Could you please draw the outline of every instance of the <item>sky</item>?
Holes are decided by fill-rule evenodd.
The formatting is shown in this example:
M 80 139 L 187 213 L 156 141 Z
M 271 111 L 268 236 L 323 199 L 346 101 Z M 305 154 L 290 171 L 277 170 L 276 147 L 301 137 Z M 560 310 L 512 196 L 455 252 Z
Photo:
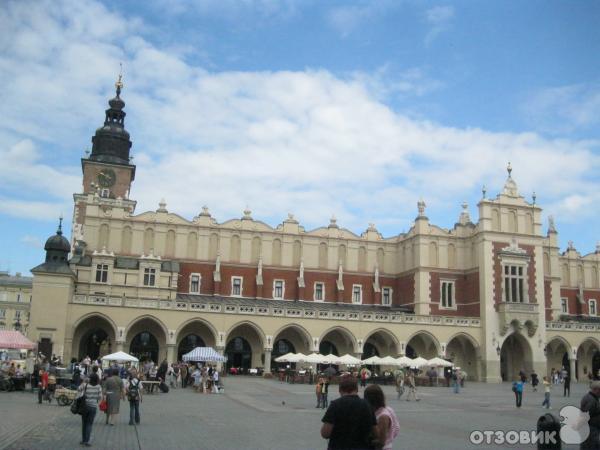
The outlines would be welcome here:
M 409 230 L 417 213 L 417 201 L 423 197 L 431 222 L 448 229 L 455 226 L 464 201 L 475 221 L 483 184 L 491 198 L 502 190 L 509 160 L 522 195 L 529 200 L 535 191 L 546 225 L 548 214 L 555 217 L 562 250 L 570 239 L 583 255 L 594 251 L 600 238 L 600 26 L 600 3 L 591 1 L 488 1 L 484 2 L 265 0 L 144 0 L 120 2 L 85 0 L 4 0 L 0 10 L 0 270 L 25 273 L 44 259 L 43 243 L 56 229 L 58 216 L 66 216 L 65 234 L 69 235 L 74 193 L 82 191 L 81 159 L 91 147 L 91 137 L 101 124 L 122 62 L 126 123 L 133 142 L 132 153 L 137 170 L 130 197 L 138 201 L 137 213 L 155 209 L 164 197 L 168 209 L 191 220 L 205 204 L 219 223 L 240 216 L 247 206 L 255 218 L 276 227 L 292 212 L 307 230 L 326 225 L 333 214 L 340 225 L 360 235 L 372 222 L 386 238 Z

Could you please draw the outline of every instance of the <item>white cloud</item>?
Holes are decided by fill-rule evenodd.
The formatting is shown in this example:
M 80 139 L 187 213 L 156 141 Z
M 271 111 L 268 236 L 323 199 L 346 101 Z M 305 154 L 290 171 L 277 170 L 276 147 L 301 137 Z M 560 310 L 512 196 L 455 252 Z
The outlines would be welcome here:
M 459 129 L 410 118 L 395 112 L 379 100 L 387 88 L 402 93 L 419 91 L 425 72 L 407 73 L 403 85 L 388 87 L 381 74 L 340 78 L 322 69 L 297 72 L 211 72 L 187 62 L 181 55 L 149 44 L 141 35 L 142 22 L 131 23 L 86 0 L 73 11 L 70 3 L 10 3 L 3 14 L 11 17 L 9 35 L 24 43 L 23 32 L 42 37 L 44 52 L 30 51 L 25 43 L 14 53 L 0 52 L 1 115 L 11 120 L 0 122 L 0 157 L 11 163 L 0 167 L 0 212 L 18 217 L 55 218 L 58 211 L 69 212 L 72 193 L 81 189 L 79 159 L 95 128 L 101 124 L 119 60 L 125 61 L 126 127 L 132 133 L 134 161 L 138 166 L 132 197 L 139 200 L 138 212 L 155 208 L 161 197 L 167 199 L 169 209 L 190 218 L 206 203 L 219 221 L 239 216 L 248 204 L 255 218 L 276 224 L 292 211 L 308 229 L 326 223 L 333 212 L 341 225 L 360 232 L 372 221 L 389 236 L 409 227 L 418 197 L 423 196 L 429 205 L 428 214 L 438 211 L 446 215 L 446 226 L 455 222 L 447 213 L 458 213 L 460 201 L 475 196 L 482 184 L 487 184 L 490 195 L 501 188 L 505 176 L 503 168 L 509 159 L 515 168 L 514 175 L 525 195 L 537 189 L 539 201 L 554 205 L 573 204 L 568 198 L 600 190 L 597 175 L 599 162 L 592 150 L 594 143 L 543 138 L 535 134 L 493 133 L 478 129 Z M 113 18 L 122 27 L 118 38 L 100 31 L 112 29 Z M 87 25 L 96 20 L 93 40 L 86 39 Z M 48 142 L 57 148 L 57 155 L 44 152 Z M 84 58 L 85 67 L 79 67 L 78 58 Z
M 22 236 L 20 240 L 20 242 L 24 244 L 29 247 L 31 247 L 37 249 L 43 249 L 44 247 L 44 242 L 37 236 L 30 235 L 26 234 L 26 235 Z
M 342 37 L 346 37 L 355 31 L 364 24 L 384 14 L 388 11 L 397 7 L 402 3 L 398 0 L 391 1 L 389 0 L 380 0 L 373 2 L 362 2 L 352 5 L 347 5 L 335 7 L 330 10 L 327 18 L 329 23 Z
M 425 44 L 430 45 L 440 34 L 448 29 L 454 17 L 454 8 L 451 6 L 436 6 L 425 11 L 425 21 L 431 27 L 425 37 Z

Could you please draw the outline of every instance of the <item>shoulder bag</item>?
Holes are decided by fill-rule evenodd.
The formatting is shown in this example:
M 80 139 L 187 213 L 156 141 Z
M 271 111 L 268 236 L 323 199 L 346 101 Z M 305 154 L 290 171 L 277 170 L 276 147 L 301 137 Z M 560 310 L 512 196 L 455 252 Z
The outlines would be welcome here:
M 86 401 L 86 393 L 88 384 L 86 383 L 84 390 L 81 396 L 79 396 L 75 399 L 71 405 L 71 411 L 73 414 L 77 414 L 82 415 L 84 414 L 87 408 Z

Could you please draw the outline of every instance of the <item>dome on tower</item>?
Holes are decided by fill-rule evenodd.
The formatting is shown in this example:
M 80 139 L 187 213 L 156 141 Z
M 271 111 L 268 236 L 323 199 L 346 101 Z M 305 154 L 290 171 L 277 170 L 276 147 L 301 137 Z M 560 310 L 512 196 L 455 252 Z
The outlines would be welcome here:
M 49 251 L 55 251 L 70 252 L 71 246 L 68 240 L 62 235 L 62 231 L 60 225 L 59 228 L 56 233 L 56 234 L 48 238 L 44 246 L 44 250 Z

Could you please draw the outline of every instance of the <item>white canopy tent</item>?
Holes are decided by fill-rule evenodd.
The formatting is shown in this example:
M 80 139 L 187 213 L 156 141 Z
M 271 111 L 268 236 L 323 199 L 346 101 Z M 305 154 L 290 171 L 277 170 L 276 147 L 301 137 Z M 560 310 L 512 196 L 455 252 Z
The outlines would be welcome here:
M 411 365 L 413 361 L 412 359 L 405 356 L 402 356 L 396 359 L 396 361 L 398 366 L 403 367 L 407 367 Z
M 275 357 L 275 362 L 281 363 L 292 362 L 296 362 L 297 360 L 297 354 L 292 352 L 280 356 L 276 358 Z
M 380 358 L 380 365 L 391 366 L 400 366 L 401 364 L 398 360 L 397 358 L 393 358 L 392 356 L 386 356 L 382 358 Z
M 127 362 L 139 362 L 138 358 L 137 358 L 122 351 L 118 351 L 120 352 L 113 353 L 102 357 L 102 361 Z
M 185 361 L 200 362 L 223 362 L 227 360 L 227 358 L 217 352 L 211 347 L 196 347 L 191 351 L 183 355 L 182 359 Z
M 308 363 L 315 364 L 324 364 L 328 363 L 325 356 L 322 355 L 318 353 L 312 353 L 308 355 L 307 354 L 303 361 Z

